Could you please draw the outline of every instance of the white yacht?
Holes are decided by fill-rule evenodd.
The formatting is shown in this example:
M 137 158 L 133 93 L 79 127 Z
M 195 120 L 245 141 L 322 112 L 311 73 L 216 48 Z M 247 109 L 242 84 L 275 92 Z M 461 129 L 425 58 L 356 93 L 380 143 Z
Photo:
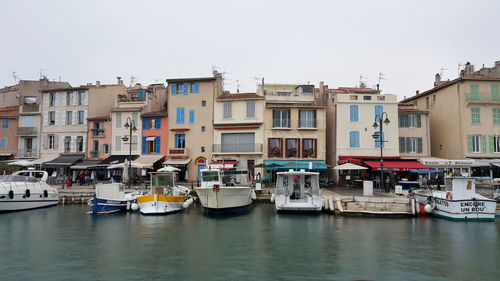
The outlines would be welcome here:
M 444 218 L 454 220 L 495 220 L 496 201 L 475 193 L 475 179 L 468 177 L 451 177 L 445 179 L 445 191 L 440 191 L 425 189 L 414 190 L 414 196 L 417 203 L 422 206 L 425 212 Z
M 137 197 L 137 201 L 140 213 L 148 215 L 148 214 L 155 215 L 166 214 L 180 211 L 186 208 L 193 203 L 193 199 L 189 195 L 190 190 L 186 187 L 178 186 L 175 181 L 176 173 L 172 172 L 155 172 L 151 174 L 151 186 L 149 194 Z
M 237 209 L 241 209 L 249 207 L 252 203 L 252 199 L 255 199 L 255 193 L 250 186 L 240 186 L 233 184 L 223 184 L 223 178 L 222 180 L 223 173 L 218 169 L 201 169 L 201 181 L 200 186 L 195 188 L 195 190 L 203 207 L 209 210 L 228 211 L 237 211 Z
M 314 212 L 318 212 L 322 210 L 324 204 L 324 200 L 319 183 L 319 172 L 307 172 L 303 170 L 297 171 L 291 170 L 287 172 L 278 172 L 275 193 L 276 194 L 272 194 L 271 201 L 274 201 L 275 205 L 277 211 Z
M 57 205 L 59 200 L 59 195 L 57 189 L 52 187 L 47 184 L 48 174 L 46 171 L 34 170 L 25 170 L 16 172 L 11 175 L 5 176 L 0 179 L 0 212 L 17 211 L 48 207 Z

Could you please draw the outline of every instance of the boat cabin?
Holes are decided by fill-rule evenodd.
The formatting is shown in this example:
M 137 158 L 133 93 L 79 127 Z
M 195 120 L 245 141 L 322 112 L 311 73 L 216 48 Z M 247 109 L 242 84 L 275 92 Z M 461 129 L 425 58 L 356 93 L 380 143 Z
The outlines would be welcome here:
M 151 184 L 151 194 L 159 194 L 172 195 L 173 189 L 176 185 L 176 173 L 174 172 L 152 172 L 151 174 L 150 172 Z
M 445 180 L 445 191 L 449 191 L 452 192 L 455 198 L 470 198 L 474 195 L 476 195 L 475 186 L 475 178 L 469 177 L 446 177 Z
M 320 196 L 319 176 L 319 172 L 306 172 L 303 170 L 299 171 L 279 172 L 277 174 L 276 195 L 280 195 L 289 196 L 290 200 L 300 200 L 312 196 Z
M 223 186 L 221 171 L 218 169 L 202 169 L 201 172 L 201 187 L 212 187 L 215 185 Z

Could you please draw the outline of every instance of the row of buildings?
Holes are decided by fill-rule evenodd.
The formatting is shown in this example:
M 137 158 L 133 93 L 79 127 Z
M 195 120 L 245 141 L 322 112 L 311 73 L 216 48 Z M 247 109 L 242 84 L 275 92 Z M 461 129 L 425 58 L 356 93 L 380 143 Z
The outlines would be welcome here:
M 125 86 L 120 77 L 113 85 L 90 84 L 74 87 L 64 82 L 52 82 L 44 78 L 38 81 L 21 81 L 16 85 L 0 89 L 0 117 L 2 124 L 1 132 L 0 155 L 6 160 L 24 160 L 54 171 L 53 175 L 61 179 L 71 175 L 74 179 L 77 170 L 93 170 L 98 177 L 120 176 L 121 169 L 108 169 L 124 162 L 131 153 L 139 174 L 166 164 L 181 168 L 180 178 L 192 181 L 198 180 L 199 170 L 207 166 L 224 167 L 238 182 L 249 182 L 257 175 L 273 180 L 276 171 L 292 168 L 306 168 L 319 171 L 324 179 L 344 180 L 343 173 L 330 168 L 346 162 L 359 163 L 370 168 L 370 174 L 380 168 L 380 145 L 382 149 L 386 168 L 398 171 L 406 171 L 431 167 L 453 169 L 459 173 L 471 173 L 471 168 L 482 176 L 494 177 L 497 156 L 500 151 L 500 62 L 496 62 L 494 67 L 476 70 L 468 63 L 457 79 L 442 82 L 438 73 L 433 88 L 398 102 L 396 95 L 382 94 L 380 90 L 363 86 L 330 88 L 321 81 L 317 87 L 310 84 L 259 84 L 255 93 L 230 93 L 223 90 L 223 75 L 214 71 L 212 77 L 167 79 L 167 84 Z M 373 126 L 377 116 L 385 112 L 387 118 L 381 135 Z

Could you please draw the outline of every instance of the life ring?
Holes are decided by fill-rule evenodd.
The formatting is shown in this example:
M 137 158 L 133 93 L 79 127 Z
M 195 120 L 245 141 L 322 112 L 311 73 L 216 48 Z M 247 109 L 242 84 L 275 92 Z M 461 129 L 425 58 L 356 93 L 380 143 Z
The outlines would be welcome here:
M 213 188 L 213 192 L 219 192 L 220 189 L 220 185 L 216 184 L 214 184 L 212 190 Z
M 446 195 L 446 199 L 451 200 L 453 200 L 453 197 L 451 192 L 447 192 Z

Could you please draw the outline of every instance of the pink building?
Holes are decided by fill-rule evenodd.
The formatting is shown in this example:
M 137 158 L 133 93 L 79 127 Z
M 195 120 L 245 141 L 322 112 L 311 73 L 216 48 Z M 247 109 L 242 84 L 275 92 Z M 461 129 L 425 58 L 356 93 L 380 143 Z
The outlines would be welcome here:
M 0 159 L 10 159 L 17 151 L 18 144 L 17 143 L 17 132 L 18 126 L 19 106 L 12 106 L 10 107 L 0 108 Z
M 167 157 L 168 145 L 168 116 L 167 111 L 160 111 L 158 112 L 154 112 L 144 113 L 141 115 L 142 119 L 142 154 L 161 154 Z
M 97 117 L 88 118 L 88 133 L 87 140 L 88 138 L 87 147 L 88 154 L 87 157 L 88 159 L 97 160 L 103 160 L 109 156 L 111 151 L 111 119 L 109 115 Z

